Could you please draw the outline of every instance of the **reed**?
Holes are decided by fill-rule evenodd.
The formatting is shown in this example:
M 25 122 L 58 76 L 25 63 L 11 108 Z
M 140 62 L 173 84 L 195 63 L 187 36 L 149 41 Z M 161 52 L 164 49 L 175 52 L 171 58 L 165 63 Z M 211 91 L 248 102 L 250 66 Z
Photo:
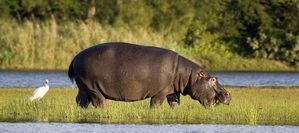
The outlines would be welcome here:
M 145 45 L 150 45 L 167 48 L 186 56 L 202 65 L 209 70 L 220 71 L 244 71 L 256 70 L 261 71 L 287 71 L 298 70 L 299 68 L 294 68 L 280 62 L 266 59 L 250 58 L 245 58 L 240 56 L 232 51 L 227 44 L 222 44 L 219 42 L 214 42 L 210 39 L 212 35 L 207 35 L 203 37 L 202 42 L 194 47 L 183 47 L 182 37 L 174 33 L 162 32 L 164 31 L 157 32 L 153 31 L 149 28 L 124 26 L 120 27 L 114 27 L 106 25 L 103 25 L 95 21 L 90 20 L 85 22 L 77 22 L 67 21 L 58 23 L 54 18 L 43 22 L 35 21 L 26 21 L 21 23 L 9 19 L 7 20 L 0 20 L 0 69 L 4 69 L 49 70 L 66 70 L 73 57 L 82 50 L 95 44 L 107 42 L 120 41 Z
M 75 100 L 77 89 L 63 88 L 58 88 L 50 89 L 49 91 L 43 99 L 39 101 L 30 102 L 29 98 L 34 89 L 30 88 L 24 88 L 20 89 L 16 88 L 0 88 L 0 121 L 5 122 L 22 122 L 31 121 L 35 122 L 39 121 L 46 122 L 86 122 L 109 123 L 185 123 L 211 123 L 234 124 L 250 124 L 293 125 L 299 125 L 299 103 L 297 102 L 299 99 L 299 88 L 257 88 L 251 87 L 249 88 L 228 88 L 232 95 L 232 100 L 230 105 L 221 105 L 211 108 L 206 109 L 197 102 L 193 100 L 188 96 L 183 96 L 181 100 L 181 105 L 173 109 L 168 106 L 166 101 L 164 101 L 163 105 L 157 109 L 149 109 L 149 100 L 145 100 L 136 102 L 121 102 L 108 100 L 109 107 L 105 109 L 97 108 L 90 106 L 86 109 L 82 109 L 76 105 Z

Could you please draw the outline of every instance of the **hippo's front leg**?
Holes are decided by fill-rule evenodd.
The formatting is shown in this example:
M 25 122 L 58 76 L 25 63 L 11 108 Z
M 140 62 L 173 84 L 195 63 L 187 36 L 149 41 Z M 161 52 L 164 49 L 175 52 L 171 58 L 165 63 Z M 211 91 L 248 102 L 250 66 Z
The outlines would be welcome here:
M 158 93 L 152 97 L 151 96 L 150 104 L 150 108 L 156 108 L 162 104 L 165 99 L 167 95 L 169 95 L 170 92 L 169 89 L 164 89 Z
M 168 103 L 172 108 L 179 105 L 180 103 L 180 93 L 173 93 L 175 94 L 171 94 L 167 96 L 167 99 Z
M 150 108 L 156 108 L 162 104 L 166 97 L 165 95 L 158 95 L 160 94 L 153 96 L 150 101 Z

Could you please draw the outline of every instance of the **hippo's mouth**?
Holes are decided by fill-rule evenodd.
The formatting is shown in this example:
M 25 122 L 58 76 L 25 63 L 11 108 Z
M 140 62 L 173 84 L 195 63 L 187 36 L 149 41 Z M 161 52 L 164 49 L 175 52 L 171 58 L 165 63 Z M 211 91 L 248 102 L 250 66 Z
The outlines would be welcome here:
M 215 94 L 216 92 L 215 99 L 215 104 L 218 105 L 219 103 L 223 103 L 224 104 L 229 105 L 229 99 L 228 101 L 229 97 L 229 93 L 227 92 L 217 91 L 217 89 L 214 85 L 213 87 Z
M 200 104 L 202 104 L 205 108 L 209 107 L 213 107 L 220 104 L 221 103 L 220 99 L 216 96 L 212 99 L 204 101 L 198 100 Z
M 223 103 L 224 104 L 229 105 L 229 101 L 230 97 L 229 99 L 229 94 L 227 95 L 225 95 L 221 93 L 220 94 L 216 93 L 215 100 L 215 104 Z
M 215 98 L 215 99 L 213 103 L 211 104 L 214 106 L 218 105 L 222 102 L 221 101 L 216 95 Z

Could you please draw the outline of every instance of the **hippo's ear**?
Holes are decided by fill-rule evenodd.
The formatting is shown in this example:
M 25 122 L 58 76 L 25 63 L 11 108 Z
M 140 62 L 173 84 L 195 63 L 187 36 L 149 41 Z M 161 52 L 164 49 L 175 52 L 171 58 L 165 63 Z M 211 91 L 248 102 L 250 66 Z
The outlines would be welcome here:
M 207 73 L 204 71 L 200 71 L 199 73 L 198 71 L 198 75 L 200 78 L 204 78 L 207 77 Z

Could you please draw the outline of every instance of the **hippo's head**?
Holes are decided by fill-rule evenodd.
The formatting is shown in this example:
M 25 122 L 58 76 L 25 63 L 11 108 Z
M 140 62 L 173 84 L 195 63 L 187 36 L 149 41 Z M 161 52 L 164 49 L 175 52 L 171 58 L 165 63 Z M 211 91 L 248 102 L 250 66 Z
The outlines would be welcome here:
M 219 103 L 220 102 L 228 105 L 231 99 L 231 97 L 230 93 L 225 90 L 223 86 L 219 84 L 218 79 L 215 77 L 210 76 L 207 72 L 201 71 L 196 74 L 195 79 L 190 87 L 190 94 L 191 98 L 192 98 L 199 101 L 204 107 L 211 107 Z

